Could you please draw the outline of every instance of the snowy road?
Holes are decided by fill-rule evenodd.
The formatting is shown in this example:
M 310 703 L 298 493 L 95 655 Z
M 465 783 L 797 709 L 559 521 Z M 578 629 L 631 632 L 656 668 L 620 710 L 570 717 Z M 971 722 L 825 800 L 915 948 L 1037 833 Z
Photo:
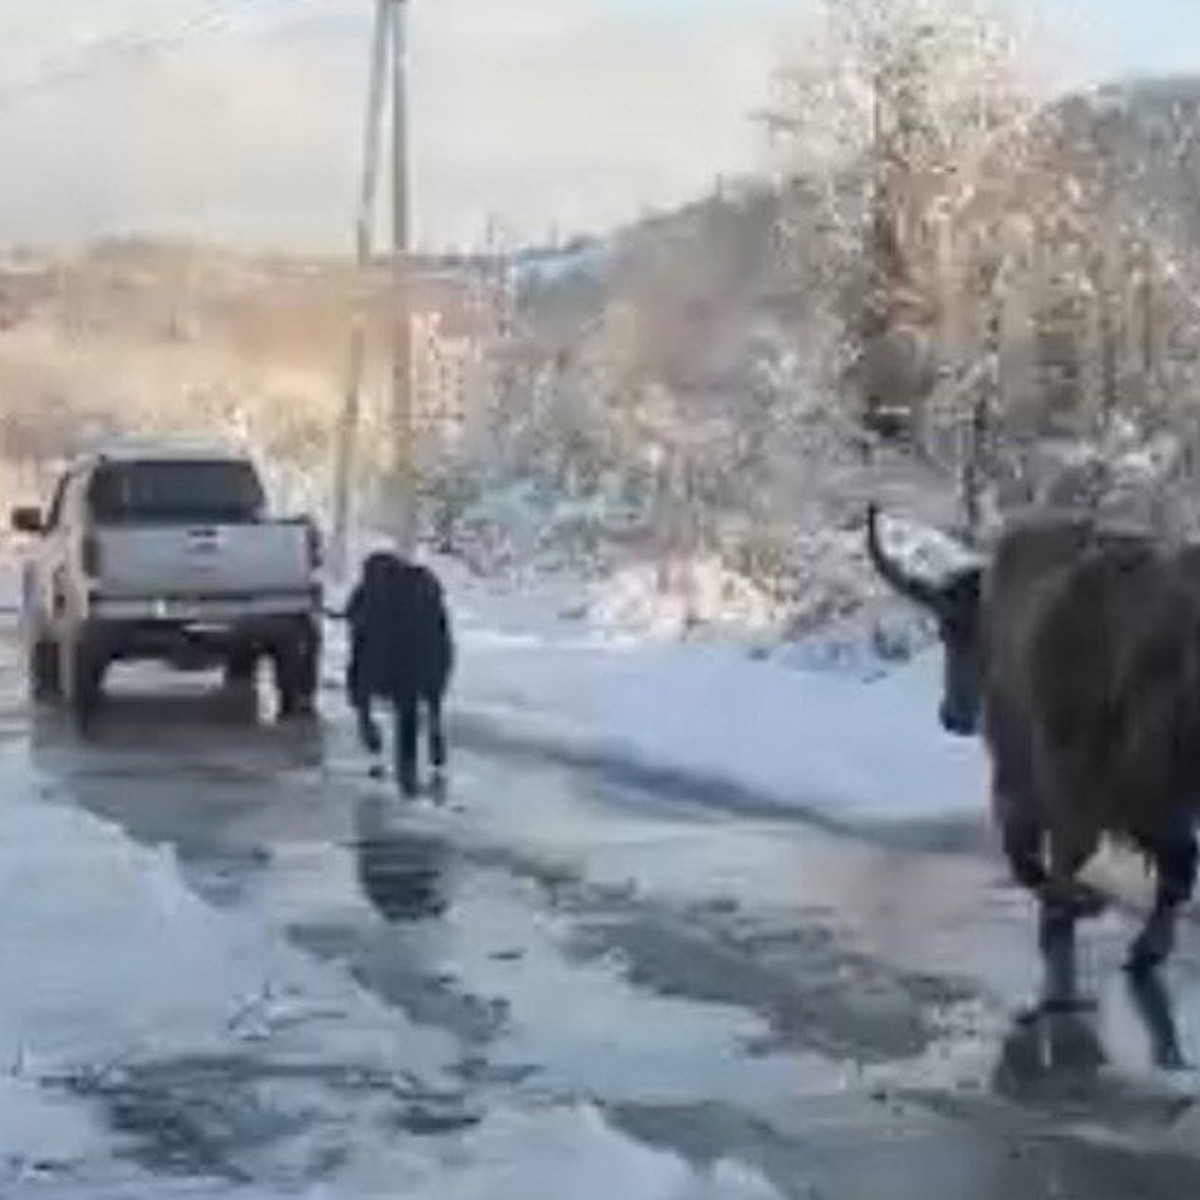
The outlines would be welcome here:
M 457 752 L 448 804 L 406 805 L 366 778 L 335 694 L 319 729 L 259 725 L 251 707 L 197 684 L 120 674 L 98 740 L 83 746 L 53 719 L 25 708 L 12 640 L 0 641 L 0 754 L 5 780 L 0 840 L 0 1063 L 0 1194 L 25 1196 L 375 1196 L 696 1200 L 702 1197 L 950 1198 L 1193 1196 L 1200 1190 L 1200 1087 L 1194 1074 L 1155 1068 L 1151 1042 L 1117 970 L 1130 920 L 1114 914 L 1088 933 L 1088 967 L 1104 998 L 1098 1020 L 1029 1031 L 1011 1020 L 1036 983 L 1028 908 L 986 856 L 932 854 L 835 836 L 798 822 L 756 820 L 581 769 L 467 744 Z M 1159 1027 L 1172 1007 L 1184 1042 L 1200 1024 L 1200 936 L 1191 930 L 1166 996 L 1145 998 Z

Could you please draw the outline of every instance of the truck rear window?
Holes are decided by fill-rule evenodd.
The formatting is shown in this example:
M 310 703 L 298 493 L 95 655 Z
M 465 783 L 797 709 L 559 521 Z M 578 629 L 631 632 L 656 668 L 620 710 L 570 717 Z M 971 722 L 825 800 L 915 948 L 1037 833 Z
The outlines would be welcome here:
M 187 461 L 147 461 L 103 464 L 93 475 L 87 497 L 93 518 L 100 524 L 145 523 L 248 523 L 261 519 L 265 497 L 253 466 L 243 462 L 191 460 Z

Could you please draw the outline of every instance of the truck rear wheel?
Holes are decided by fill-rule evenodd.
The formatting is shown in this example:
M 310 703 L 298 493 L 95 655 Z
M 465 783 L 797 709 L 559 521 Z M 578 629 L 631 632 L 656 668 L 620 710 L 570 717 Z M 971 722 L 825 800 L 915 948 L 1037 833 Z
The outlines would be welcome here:
M 94 639 L 83 633 L 64 645 L 60 658 L 63 690 L 69 712 L 80 732 L 86 732 L 90 727 L 102 697 L 103 679 L 106 663 Z
M 235 650 L 227 657 L 224 670 L 224 676 L 225 684 L 229 687 L 247 687 L 254 683 L 257 667 L 257 656 L 251 651 Z
M 308 625 L 293 637 L 279 644 L 273 653 L 280 717 L 287 718 L 311 716 L 315 713 L 315 699 L 319 684 L 320 640 L 317 631 Z
M 42 638 L 33 643 L 29 650 L 28 665 L 28 677 L 32 699 L 37 703 L 47 703 L 58 699 L 62 696 L 61 675 L 58 649 L 53 641 Z

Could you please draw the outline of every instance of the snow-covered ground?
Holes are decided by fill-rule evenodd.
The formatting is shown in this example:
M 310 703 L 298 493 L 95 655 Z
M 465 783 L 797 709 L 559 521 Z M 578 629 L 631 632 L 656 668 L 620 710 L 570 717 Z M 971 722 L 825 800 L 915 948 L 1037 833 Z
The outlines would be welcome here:
M 132 845 L 118 829 L 59 799 L 50 780 L 40 781 L 18 742 L 0 754 L 6 800 L 0 838 L 0 1095 L 0 1194 L 14 1196 L 142 1199 L 178 1196 L 265 1200 L 277 1195 L 327 1198 L 401 1196 L 422 1200 L 510 1200 L 569 1195 L 574 1200 L 618 1194 L 630 1200 L 762 1200 L 775 1194 L 751 1173 L 725 1163 L 700 1173 L 670 1153 L 651 1150 L 616 1132 L 596 1109 L 583 1103 L 491 1107 L 479 1123 L 439 1138 L 397 1136 L 394 1093 L 386 1092 L 377 1104 L 356 1098 L 352 1080 L 393 1076 L 398 1088 L 421 1086 L 432 1098 L 452 1085 L 453 1040 L 373 998 L 345 974 L 325 970 L 238 909 L 217 910 L 186 886 L 171 849 Z M 153 1066 L 202 1062 L 263 1063 L 262 1111 L 242 1113 L 249 1129 L 262 1120 L 286 1123 L 271 1130 L 269 1161 L 256 1162 L 252 1189 L 185 1170 L 174 1184 L 170 1167 L 140 1174 L 101 1116 L 106 1097 L 122 1095 L 122 1126 L 132 1135 L 142 1123 L 164 1121 L 163 1146 L 170 1146 L 171 1105 L 156 1118 Z M 189 1145 L 204 1145 L 206 1110 L 198 1100 L 192 1106 Z M 314 1172 L 323 1157 L 339 1163 L 337 1172 Z M 270 1079 L 293 1080 L 290 1091 L 270 1088 Z
M 519 730 L 531 738 L 724 783 L 767 800 L 852 823 L 953 817 L 982 810 L 985 783 L 982 758 L 977 744 L 951 741 L 939 733 L 936 721 L 937 663 L 927 656 L 874 682 L 754 660 L 733 647 L 637 647 L 551 641 L 534 647 L 529 640 L 467 628 L 460 684 L 460 708 L 503 721 L 511 733 Z

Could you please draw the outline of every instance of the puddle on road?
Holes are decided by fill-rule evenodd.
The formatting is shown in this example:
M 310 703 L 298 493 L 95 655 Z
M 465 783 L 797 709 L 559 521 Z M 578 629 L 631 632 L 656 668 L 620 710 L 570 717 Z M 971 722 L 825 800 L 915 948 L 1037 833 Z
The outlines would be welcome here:
M 336 1141 L 313 1136 L 316 1114 L 353 1111 L 357 1123 L 371 1122 L 375 1141 L 400 1134 L 425 1137 L 440 1136 L 476 1127 L 482 1118 L 464 1090 L 438 1089 L 387 1071 L 252 1055 L 211 1055 L 137 1062 L 95 1078 L 85 1073 L 55 1081 L 55 1086 L 102 1106 L 113 1129 L 124 1139 L 124 1157 L 155 1174 L 222 1179 L 243 1184 L 279 1176 L 282 1169 L 308 1187 L 335 1173 L 352 1149 L 348 1144 L 335 1151 Z

